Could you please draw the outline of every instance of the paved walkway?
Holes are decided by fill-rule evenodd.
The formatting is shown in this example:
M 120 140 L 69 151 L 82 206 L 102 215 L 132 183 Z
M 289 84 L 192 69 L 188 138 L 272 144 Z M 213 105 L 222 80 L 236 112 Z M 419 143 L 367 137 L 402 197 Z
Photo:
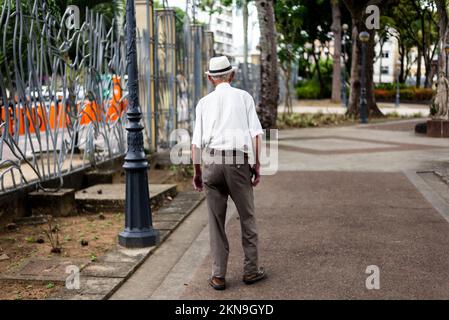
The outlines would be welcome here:
M 405 128 L 414 124 L 402 122 L 389 124 L 316 129 L 290 130 L 280 132 L 279 147 L 279 171 L 276 175 L 263 177 L 261 185 L 255 189 L 256 207 L 260 234 L 261 262 L 267 270 L 269 278 L 250 287 L 241 283 L 242 257 L 239 224 L 235 208 L 230 206 L 227 227 L 231 250 L 227 280 L 229 288 L 223 292 L 214 291 L 207 284 L 210 268 L 206 207 L 202 204 L 114 295 L 112 299 L 294 299 L 437 298 L 449 299 L 449 203 L 434 189 L 436 185 L 427 183 L 417 172 L 431 170 L 449 161 L 449 141 L 445 139 L 432 139 L 416 135 Z M 379 266 L 380 273 L 380 290 L 367 290 L 365 284 L 367 277 L 366 268 L 371 265 Z

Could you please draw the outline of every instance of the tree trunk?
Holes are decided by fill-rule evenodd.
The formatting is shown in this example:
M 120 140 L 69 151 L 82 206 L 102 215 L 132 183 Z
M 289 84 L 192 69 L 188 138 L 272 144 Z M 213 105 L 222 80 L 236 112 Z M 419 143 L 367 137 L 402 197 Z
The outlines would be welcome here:
M 248 76 L 248 5 L 247 0 L 242 0 L 242 4 L 243 24 L 243 35 L 244 39 L 243 50 L 243 86 L 245 90 L 248 90 L 248 83 L 249 85 Z
M 287 65 L 286 82 L 286 107 L 288 107 L 288 111 L 290 115 L 293 111 L 292 100 L 291 91 L 290 93 L 291 84 L 290 79 L 291 81 L 291 74 L 292 68 L 290 62 L 288 66 Z
M 446 5 L 446 0 L 435 0 L 437 11 L 439 18 L 438 22 L 439 30 L 439 46 L 440 50 L 439 61 L 439 70 L 445 72 L 446 68 L 446 57 L 445 46 L 448 42 L 447 43 L 448 27 L 448 17 Z
M 277 63 L 277 49 L 274 13 L 273 0 L 260 0 L 255 2 L 258 13 L 259 26 L 260 30 L 260 47 L 261 53 L 260 60 L 261 77 L 260 100 L 257 110 L 261 124 L 264 129 L 276 128 L 277 110 L 279 95 L 278 68 Z
M 357 44 L 358 33 L 357 28 L 355 24 L 356 22 L 352 18 L 352 25 L 353 23 L 352 32 L 352 59 L 351 68 L 350 87 L 350 91 L 348 107 L 348 114 L 351 114 L 355 116 L 359 116 L 359 110 L 360 88 L 360 65 L 359 48 Z
M 420 19 L 421 19 L 422 44 L 422 51 L 424 59 L 425 67 L 425 76 L 424 87 L 426 88 L 430 88 L 431 86 L 432 72 L 432 65 L 431 67 L 432 59 L 433 57 L 429 55 L 429 50 L 427 34 L 425 28 L 425 20 L 423 14 Z
M 417 58 L 417 65 L 416 82 L 416 87 L 419 88 L 420 88 L 421 84 L 421 67 L 422 57 L 420 49 L 418 47 Z
M 401 44 L 400 64 L 399 79 L 399 83 L 404 83 L 405 81 L 405 62 L 406 52 L 406 48 L 404 43 Z
M 317 57 L 315 51 L 315 45 L 313 41 L 312 44 L 312 56 L 314 60 L 315 64 L 315 70 L 316 70 L 320 86 L 320 97 L 323 98 L 324 92 L 324 83 L 321 72 L 319 63 L 320 59 L 320 56 Z
M 292 109 L 292 101 L 291 96 L 290 87 L 291 69 L 292 71 L 291 63 L 287 62 L 287 65 L 283 68 L 282 68 L 284 76 L 285 97 L 284 104 L 284 115 L 287 114 L 291 114 L 293 110 Z
M 352 59 L 351 70 L 350 93 L 348 109 L 347 113 L 356 117 L 360 115 L 360 110 L 361 70 L 361 44 L 358 38 L 359 33 L 358 26 L 361 26 L 364 20 L 362 20 L 363 15 L 361 13 L 354 14 L 351 12 L 353 28 L 352 29 Z M 376 103 L 374 93 L 373 71 L 374 51 L 374 33 L 372 29 L 370 32 L 370 39 L 366 45 L 366 70 L 365 74 L 366 78 L 366 93 L 368 112 L 369 117 L 381 117 L 383 115 Z
M 371 117 L 382 117 L 383 114 L 378 107 L 375 98 L 374 89 L 375 89 L 373 80 L 374 74 L 375 45 L 375 30 L 370 30 L 370 39 L 366 45 L 366 92 L 367 96 L 368 116 Z
M 341 35 L 341 14 L 338 0 L 332 0 L 332 24 L 331 29 L 333 33 L 334 37 L 333 67 L 332 86 L 332 92 L 331 101 L 335 103 L 341 103 Z
M 425 59 L 425 78 L 424 87 L 426 88 L 430 88 L 431 86 L 431 80 L 433 76 L 432 72 L 431 61 L 430 61 L 427 59 Z

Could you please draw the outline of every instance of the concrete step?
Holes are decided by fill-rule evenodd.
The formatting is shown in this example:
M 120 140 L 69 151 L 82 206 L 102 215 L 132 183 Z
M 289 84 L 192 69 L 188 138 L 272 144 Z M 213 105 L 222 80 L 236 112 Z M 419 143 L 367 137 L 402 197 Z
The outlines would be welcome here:
M 93 213 L 104 212 L 120 212 L 124 211 L 125 203 L 125 186 L 124 182 L 119 184 L 100 184 L 75 192 L 75 201 L 79 212 L 89 212 Z M 163 203 L 164 199 L 169 196 L 173 198 L 177 193 L 177 184 L 149 184 L 151 206 L 158 206 Z

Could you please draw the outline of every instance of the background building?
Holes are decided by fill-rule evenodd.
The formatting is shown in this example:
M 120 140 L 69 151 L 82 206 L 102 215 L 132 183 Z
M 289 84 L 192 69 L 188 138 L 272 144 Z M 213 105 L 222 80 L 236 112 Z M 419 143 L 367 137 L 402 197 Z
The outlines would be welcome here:
M 221 12 L 219 13 L 214 13 L 211 17 L 207 16 L 210 22 L 208 27 L 210 31 L 214 32 L 215 47 L 215 51 L 217 55 L 225 55 L 231 57 L 233 57 L 235 53 L 234 47 L 233 36 L 233 8 L 227 8 L 221 5 L 219 5 Z M 201 18 L 204 14 L 203 12 L 199 17 Z
M 382 45 L 376 36 L 375 55 L 375 60 L 373 66 L 374 70 L 373 79 L 374 83 L 396 83 L 398 75 L 400 71 L 400 58 L 398 42 L 397 38 L 391 35 Z M 407 57 L 404 60 L 404 68 L 409 70 L 408 76 L 405 80 L 406 84 L 411 85 L 416 85 L 416 76 L 418 68 L 417 57 L 417 48 L 412 48 L 408 53 Z M 425 66 L 424 59 L 421 57 L 421 85 L 423 85 L 425 77 Z M 388 33 L 394 34 L 395 30 L 391 29 Z
M 373 79 L 375 83 L 392 83 L 397 81 L 397 76 L 400 71 L 400 67 L 397 65 L 400 58 L 398 50 L 398 40 L 394 37 L 390 37 L 381 45 L 379 41 L 376 42 L 375 49 L 375 60 L 373 66 Z

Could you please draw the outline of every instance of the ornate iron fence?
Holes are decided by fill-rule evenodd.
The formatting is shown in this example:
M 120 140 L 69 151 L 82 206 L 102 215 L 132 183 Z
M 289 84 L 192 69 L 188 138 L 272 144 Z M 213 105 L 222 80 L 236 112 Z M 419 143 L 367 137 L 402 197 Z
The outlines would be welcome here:
M 192 97 L 190 87 L 191 89 L 190 75 L 192 69 L 190 43 L 191 43 L 190 22 L 189 17 L 185 14 L 183 21 L 183 33 L 176 33 L 176 37 L 177 69 L 177 90 L 178 88 L 177 96 L 177 124 L 179 128 L 189 129 L 191 121 Z
M 125 143 L 124 121 L 126 104 L 125 52 L 123 40 L 115 35 L 113 26 L 108 28 L 104 17 L 86 9 L 84 22 L 78 26 L 69 9 L 59 20 L 51 14 L 44 0 L 24 1 L 4 0 L 1 6 L 0 21 L 0 104 L 1 111 L 0 138 L 0 191 L 4 192 L 36 181 L 40 183 L 58 177 L 62 186 L 63 174 L 124 154 Z
M 158 143 L 158 148 L 169 148 L 169 140 L 170 134 L 176 127 L 177 96 L 176 81 L 176 43 L 175 20 L 175 12 L 171 9 L 160 9 L 156 11 L 155 20 L 156 61 L 156 77 L 157 95 L 155 119 L 157 128 L 156 135 L 156 139 Z
M 214 33 L 211 31 L 204 31 L 203 40 L 203 47 L 202 54 L 203 52 L 202 59 L 202 72 L 201 76 L 202 76 L 204 80 L 203 85 L 203 95 L 205 95 L 209 93 L 214 89 L 212 84 L 208 81 L 206 76 L 204 74 L 208 69 L 208 65 L 210 58 L 211 58 L 215 55 L 214 48 Z
M 0 194 L 36 182 L 42 189 L 42 183 L 57 178 L 62 186 L 64 175 L 99 163 L 124 154 L 126 145 L 125 110 L 127 105 L 125 41 L 122 34 L 117 33 L 125 27 L 107 19 L 103 16 L 87 9 L 81 22 L 77 21 L 74 6 L 59 18 L 51 14 L 45 0 L 3 0 L 0 7 Z M 195 106 L 200 98 L 212 90 L 204 75 L 210 58 L 214 55 L 213 32 L 205 31 L 203 26 L 193 23 L 186 13 L 183 22 L 183 32 L 176 33 L 176 17 L 173 9 L 153 10 L 152 1 L 147 1 L 148 28 L 137 31 L 140 101 L 146 138 L 146 148 L 153 151 L 169 147 L 170 132 L 177 127 L 192 130 L 195 117 Z
M 190 49 L 190 70 L 191 70 L 189 83 L 193 85 L 190 86 L 190 92 L 191 100 L 189 113 L 190 115 L 190 128 L 193 128 L 193 124 L 195 119 L 195 108 L 198 102 L 204 94 L 203 87 L 204 81 L 203 72 L 202 74 L 204 61 L 202 54 L 203 44 L 203 26 L 198 24 L 194 24 L 190 26 L 191 38 Z
M 255 102 L 257 106 L 259 101 L 260 81 L 260 66 L 256 64 L 252 63 L 247 63 L 247 68 L 248 72 L 247 79 L 248 83 L 244 86 L 243 75 L 243 63 L 240 62 L 238 72 L 236 73 L 235 82 L 236 87 L 247 91 L 254 97 Z

